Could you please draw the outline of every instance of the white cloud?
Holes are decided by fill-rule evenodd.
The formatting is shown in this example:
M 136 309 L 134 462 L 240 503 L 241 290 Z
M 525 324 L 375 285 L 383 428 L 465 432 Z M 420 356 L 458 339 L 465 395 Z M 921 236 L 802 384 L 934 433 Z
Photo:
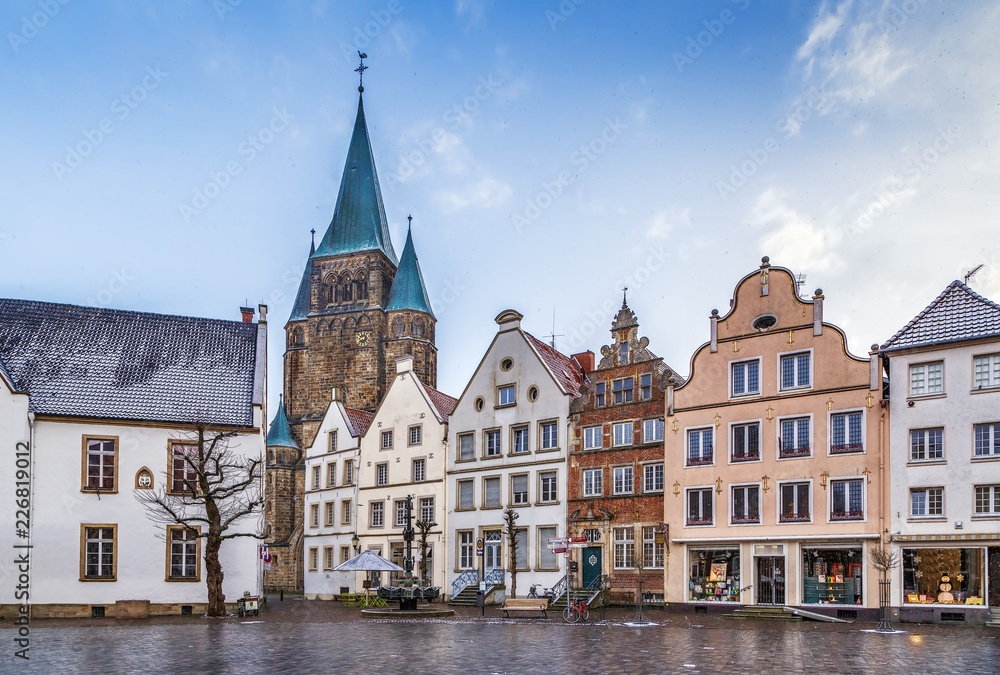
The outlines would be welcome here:
M 646 229 L 646 235 L 653 239 L 667 239 L 676 227 L 685 228 L 691 224 L 690 211 L 690 207 L 681 208 L 671 207 L 655 211 L 652 217 L 650 226 Z
M 485 18 L 485 0 L 456 0 L 455 5 L 455 12 L 458 17 L 465 19 L 465 31 L 468 32 L 482 24 Z
M 512 189 L 508 184 L 490 177 L 486 177 L 475 183 L 468 185 L 461 189 L 449 190 L 440 190 L 435 193 L 434 198 L 443 213 L 448 214 L 471 207 L 487 209 L 495 208 L 503 204 L 512 194 Z
M 843 231 L 809 218 L 788 204 L 788 197 L 772 187 L 759 195 L 752 211 L 751 220 L 753 225 L 767 229 L 757 242 L 762 255 L 769 255 L 774 264 L 798 270 L 823 272 L 834 271 L 845 266 L 836 249 L 844 238 Z
M 828 45 L 843 25 L 848 8 L 852 3 L 848 0 L 840 5 L 835 12 L 830 13 L 824 4 L 820 11 L 820 15 L 812 27 L 806 41 L 798 50 L 798 59 L 809 59 L 822 46 Z

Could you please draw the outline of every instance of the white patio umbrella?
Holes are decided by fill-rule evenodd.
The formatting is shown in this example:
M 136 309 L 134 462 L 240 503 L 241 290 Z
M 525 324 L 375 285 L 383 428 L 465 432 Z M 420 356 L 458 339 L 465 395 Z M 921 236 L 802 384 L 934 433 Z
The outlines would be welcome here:
M 358 555 L 346 561 L 332 571 L 345 572 L 380 572 L 384 571 L 393 572 L 404 571 L 404 568 L 401 567 L 370 550 L 365 550 Z

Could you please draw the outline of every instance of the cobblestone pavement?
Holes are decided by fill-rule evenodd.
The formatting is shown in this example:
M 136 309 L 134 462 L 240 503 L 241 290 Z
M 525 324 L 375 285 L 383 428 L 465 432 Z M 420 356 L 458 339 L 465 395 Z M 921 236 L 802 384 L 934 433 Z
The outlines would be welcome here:
M 36 621 L 31 624 L 30 663 L 13 657 L 14 632 L 8 622 L 0 628 L 0 673 L 26 672 L 183 673 L 345 673 L 349 672 L 466 673 L 918 673 L 1000 673 L 1000 629 L 904 625 L 902 634 L 880 635 L 860 631 L 871 626 L 811 623 L 779 624 L 743 621 L 731 622 L 712 616 L 651 612 L 648 617 L 659 625 L 629 626 L 632 612 L 609 612 L 607 620 L 566 626 L 558 618 L 502 620 L 490 609 L 486 619 L 479 618 L 478 610 L 460 609 L 454 618 L 410 621 L 360 619 L 357 610 L 345 610 L 335 603 L 294 601 L 283 603 L 257 620 L 185 618 L 141 621 Z

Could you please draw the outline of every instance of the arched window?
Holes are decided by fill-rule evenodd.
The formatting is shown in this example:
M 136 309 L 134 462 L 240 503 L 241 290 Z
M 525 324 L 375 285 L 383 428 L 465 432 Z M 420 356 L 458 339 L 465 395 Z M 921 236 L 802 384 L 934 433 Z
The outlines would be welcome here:
M 394 321 L 393 326 L 393 331 L 396 336 L 403 336 L 405 332 L 405 325 L 403 320 L 401 317 L 397 317 Z
M 285 464 L 286 462 L 286 452 L 282 451 L 279 456 L 279 463 L 281 464 Z
M 354 283 L 354 298 L 359 301 L 363 300 L 367 300 L 368 294 L 368 289 L 367 278 L 364 272 L 359 272 Z
M 304 332 L 301 327 L 297 327 L 293 330 L 292 337 L 292 344 L 295 346 L 304 346 Z
M 629 357 L 629 346 L 627 342 L 623 342 L 620 344 L 619 359 L 619 364 L 624 365 L 628 363 Z
M 272 449 L 271 451 L 270 449 L 268 452 L 268 464 L 273 463 L 274 458 Z
M 418 337 L 423 334 L 423 327 L 421 319 L 413 319 L 412 326 L 411 330 L 413 335 Z
M 353 298 L 353 286 L 350 274 L 345 274 L 341 276 L 338 286 L 341 290 L 341 302 L 351 302 Z

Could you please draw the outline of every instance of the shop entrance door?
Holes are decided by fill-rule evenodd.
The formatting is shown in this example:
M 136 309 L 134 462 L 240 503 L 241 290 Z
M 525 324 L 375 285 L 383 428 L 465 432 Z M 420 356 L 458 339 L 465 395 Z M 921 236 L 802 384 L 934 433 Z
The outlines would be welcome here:
M 602 564 L 602 549 L 599 547 L 587 547 L 582 549 L 582 583 L 585 588 L 590 588 L 592 583 L 596 583 L 596 580 L 601 576 Z
M 988 552 L 987 564 L 988 572 L 988 595 L 987 602 L 988 606 L 995 608 L 1000 608 L 1000 547 L 989 547 Z
M 759 556 L 755 558 L 756 564 L 756 594 L 757 604 L 764 605 L 785 605 L 785 560 L 783 556 Z

